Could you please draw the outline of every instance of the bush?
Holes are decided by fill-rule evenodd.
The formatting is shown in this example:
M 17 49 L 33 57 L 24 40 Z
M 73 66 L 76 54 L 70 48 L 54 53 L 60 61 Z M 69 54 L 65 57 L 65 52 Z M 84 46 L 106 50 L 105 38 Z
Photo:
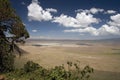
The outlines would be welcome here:
M 63 80 L 67 79 L 67 72 L 66 72 L 64 67 L 62 66 L 56 66 L 55 68 L 50 70 L 49 76 L 49 80 Z
M 35 63 L 32 61 L 28 61 L 24 66 L 24 70 L 26 73 L 35 71 L 36 70 L 40 68 L 39 64 Z
M 14 80 L 12 79 L 19 80 L 89 80 L 91 75 L 92 72 L 93 74 L 93 68 L 89 67 L 90 66 L 85 66 L 85 67 L 81 69 L 79 63 L 79 62 L 74 63 L 72 62 L 67 62 L 68 68 L 69 69 L 65 69 L 64 65 L 60 66 L 55 66 L 55 68 L 50 69 L 46 69 L 42 67 L 36 63 L 32 62 L 33 61 L 28 61 L 24 66 L 24 68 L 22 69 L 17 70 L 8 74 L 7 73 L 8 80 Z

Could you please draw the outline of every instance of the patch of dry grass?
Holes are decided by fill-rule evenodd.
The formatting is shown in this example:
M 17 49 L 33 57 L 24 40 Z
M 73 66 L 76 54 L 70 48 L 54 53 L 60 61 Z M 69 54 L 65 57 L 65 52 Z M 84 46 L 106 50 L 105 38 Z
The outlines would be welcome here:
M 58 65 L 58 66 L 64 64 L 68 61 L 72 61 L 73 62 L 77 60 L 78 60 L 82 63 L 81 64 L 80 66 L 82 67 L 86 65 L 89 65 L 95 69 L 95 74 L 93 75 L 93 79 L 96 80 L 120 80 L 120 75 L 119 77 L 120 71 L 120 46 L 118 43 L 117 45 L 110 43 L 111 44 L 101 43 L 93 43 L 89 45 L 80 45 L 74 46 L 76 45 L 66 46 L 61 46 L 59 45 L 55 46 L 48 45 L 50 46 L 34 46 L 30 44 L 24 45 L 20 45 L 21 48 L 27 52 L 27 54 L 22 55 L 24 56 L 18 57 L 16 59 L 16 64 L 15 62 L 16 67 L 22 67 L 25 62 L 26 64 L 26 61 L 31 60 L 37 63 L 46 68 L 51 68 Z M 66 65 L 64 66 L 67 67 Z
M 26 54 L 20 58 L 16 58 L 18 64 L 19 62 L 21 65 L 21 62 L 24 63 L 28 60 L 33 60 L 33 61 L 38 63 L 44 67 L 49 68 L 53 67 L 57 65 L 65 64 L 68 61 L 74 61 L 78 60 L 80 61 L 82 66 L 86 65 L 90 65 L 92 67 L 97 70 L 103 71 L 120 72 L 120 55 L 117 53 L 120 51 L 118 51 L 115 46 L 111 46 L 98 44 L 95 44 L 91 46 L 85 46 L 73 47 L 75 46 L 71 47 L 65 46 L 67 47 L 59 46 L 36 46 L 28 45 L 20 46 L 22 49 L 28 52 L 28 54 Z M 118 47 L 117 48 L 120 48 L 120 46 Z M 115 48 L 116 50 L 114 50 Z M 21 66 L 20 64 L 19 66 Z

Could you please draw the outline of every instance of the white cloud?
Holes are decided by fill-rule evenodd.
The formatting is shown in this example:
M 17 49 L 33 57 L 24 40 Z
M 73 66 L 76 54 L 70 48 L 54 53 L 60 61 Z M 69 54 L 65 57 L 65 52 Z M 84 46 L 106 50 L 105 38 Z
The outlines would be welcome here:
M 108 10 L 104 13 L 107 14 L 115 14 L 117 12 L 113 10 Z
M 66 32 L 73 32 L 86 33 L 90 33 L 92 35 L 98 35 L 99 34 L 96 29 L 96 28 L 91 27 L 87 27 L 85 28 L 81 29 L 83 28 L 78 29 L 66 30 L 63 31 Z
M 120 35 L 120 29 L 119 28 L 114 26 L 110 26 L 105 24 L 106 25 L 104 25 L 100 28 L 98 29 L 99 35 Z
M 32 3 L 27 7 L 28 9 L 28 17 L 30 21 L 32 20 L 39 21 L 43 21 L 41 20 L 45 21 L 48 21 L 52 19 L 52 16 L 49 9 L 49 12 L 48 10 L 44 10 L 39 4 L 38 0 L 32 0 Z M 54 10 L 55 12 L 55 9 L 50 8 L 52 9 L 52 12 Z
M 82 12 L 94 14 L 101 13 L 99 12 L 106 14 L 115 14 L 117 12 L 114 10 L 107 10 L 107 11 L 103 9 L 99 8 L 96 8 L 94 7 L 90 9 L 84 9 L 86 10 L 82 9 L 75 10 L 75 12 Z
M 37 32 L 37 30 L 32 30 L 32 32 Z
M 55 17 L 50 13 L 55 12 L 56 14 L 57 10 L 56 9 L 50 8 L 43 9 L 40 5 L 41 4 L 37 1 L 39 0 L 32 0 L 32 3 L 27 7 L 28 9 L 28 17 L 31 22 L 31 20 L 40 21 L 47 21 L 51 20 L 53 23 L 57 23 L 65 27 L 71 27 L 74 29 L 68 30 L 64 30 L 64 32 L 78 32 L 83 35 L 86 34 L 90 34 L 94 36 L 98 36 L 113 35 L 120 35 L 120 14 L 114 15 L 110 17 L 111 20 L 107 22 L 99 28 L 98 29 L 92 26 L 92 24 L 98 24 L 100 21 L 100 19 L 94 17 L 94 15 L 101 12 L 101 13 L 112 14 L 116 13 L 117 12 L 113 10 L 109 10 L 105 11 L 104 9 L 97 8 L 94 8 L 94 7 L 88 10 L 87 8 L 86 10 L 80 9 L 75 11 L 77 12 L 75 17 L 70 16 L 63 14 L 62 14 L 59 16 Z M 32 30 L 32 32 L 37 32 L 37 30 Z
M 75 12 L 83 12 L 88 13 L 97 14 L 99 12 L 104 12 L 104 9 L 97 8 L 93 7 L 94 8 L 88 9 L 90 10 L 86 9 L 85 10 L 81 9 L 75 10 Z
M 76 28 L 74 28 L 70 30 L 64 30 L 64 32 L 79 32 L 81 34 L 87 34 L 85 33 L 90 34 L 94 36 L 100 36 L 115 35 L 120 35 L 120 14 L 118 14 L 111 16 L 110 17 L 111 20 L 107 22 L 99 28 L 98 29 L 92 26 L 91 24 L 93 23 L 96 24 L 94 23 L 99 23 L 100 20 L 96 18 L 94 18 L 92 14 L 95 14 L 99 12 L 103 12 L 104 11 L 105 13 L 104 9 L 94 8 L 89 9 L 91 10 L 84 10 L 80 9 L 78 12 L 80 13 L 77 13 L 76 18 L 73 18 L 79 22 L 74 23 L 78 25 L 78 26 L 77 30 Z M 111 10 L 106 11 L 110 14 L 111 12 L 111 14 L 115 12 L 112 10 Z M 65 22 L 61 24 L 63 24 L 66 22 L 64 21 Z M 80 27 L 83 26 L 85 27 Z
M 116 26 L 120 28 L 120 14 L 115 14 L 117 15 L 114 15 L 110 17 L 111 21 L 108 22 L 109 25 Z
M 90 10 L 86 9 L 85 10 L 83 9 L 77 9 L 79 10 L 75 10 L 75 12 L 80 13 L 81 12 L 90 13 Z
M 46 11 L 51 12 L 55 12 L 56 14 L 57 10 L 52 8 L 47 8 Z
M 90 11 L 92 14 L 95 14 L 99 12 L 103 12 L 104 10 L 105 9 L 95 8 L 91 8 Z
M 113 35 L 120 35 L 120 29 L 119 28 L 114 26 L 110 26 L 105 24 L 106 25 L 102 25 L 101 27 L 97 29 L 93 27 L 88 27 L 81 29 L 83 28 L 78 29 L 66 30 L 63 31 L 65 32 L 77 32 L 84 33 L 88 33 L 94 36 L 100 36 Z
M 78 27 L 80 26 L 76 25 L 77 21 L 75 18 L 62 14 L 58 17 L 54 17 L 54 20 L 51 22 L 59 23 L 59 24 L 64 26 L 67 27 Z
M 78 20 L 77 25 L 80 25 L 81 28 L 81 26 L 84 27 L 88 27 L 89 26 L 93 23 L 99 23 L 99 19 L 98 19 L 94 17 L 93 16 L 92 14 L 88 14 L 84 12 L 80 12 L 82 13 L 77 13 L 76 18 L 77 22 Z
M 94 18 L 92 14 L 88 14 L 85 12 L 80 12 L 79 14 L 78 12 L 75 18 L 70 16 L 65 15 L 63 14 L 58 17 L 54 17 L 54 20 L 51 22 L 59 23 L 59 24 L 64 26 L 67 27 L 78 27 L 76 28 L 81 27 L 87 27 L 91 25 L 93 23 L 99 23 L 99 19 L 95 18 Z

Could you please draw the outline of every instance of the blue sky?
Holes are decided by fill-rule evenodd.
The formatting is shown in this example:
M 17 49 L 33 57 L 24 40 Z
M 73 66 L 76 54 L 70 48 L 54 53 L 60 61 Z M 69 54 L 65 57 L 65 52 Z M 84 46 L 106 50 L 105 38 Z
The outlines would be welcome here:
M 111 1 L 105 0 L 10 0 L 11 4 L 12 2 L 12 7 L 15 8 L 16 12 L 21 18 L 28 31 L 30 34 L 31 38 L 50 39 L 95 39 L 114 38 L 119 38 L 120 36 L 120 0 L 109 0 Z

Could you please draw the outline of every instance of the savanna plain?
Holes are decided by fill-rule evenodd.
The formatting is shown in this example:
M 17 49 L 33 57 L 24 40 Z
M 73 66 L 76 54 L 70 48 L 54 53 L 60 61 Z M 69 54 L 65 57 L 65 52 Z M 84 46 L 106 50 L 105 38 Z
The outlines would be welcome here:
M 80 61 L 80 66 L 83 67 L 86 65 L 88 65 L 93 68 L 94 68 L 94 72 L 91 77 L 94 80 L 120 80 L 120 45 L 119 40 L 82 40 L 27 40 L 26 43 L 27 44 L 21 45 L 18 46 L 23 49 L 25 52 L 21 57 L 17 57 L 16 59 L 16 63 L 15 64 L 17 68 L 21 68 L 26 62 L 30 60 L 35 62 L 46 68 L 54 68 L 52 67 L 59 65 L 57 66 L 64 64 L 66 68 L 67 67 L 66 62 L 69 61 L 75 62 L 76 60 Z

